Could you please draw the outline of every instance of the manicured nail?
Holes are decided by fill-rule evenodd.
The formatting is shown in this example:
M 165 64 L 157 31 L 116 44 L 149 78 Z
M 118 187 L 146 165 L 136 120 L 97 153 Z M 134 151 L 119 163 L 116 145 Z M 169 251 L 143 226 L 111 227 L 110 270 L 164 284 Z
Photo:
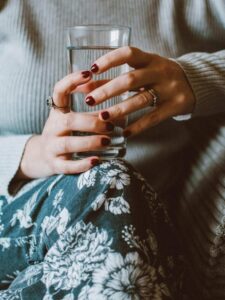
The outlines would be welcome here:
M 82 71 L 81 73 L 83 77 L 84 78 L 88 78 L 91 74 L 91 72 L 89 71 Z
M 87 104 L 91 106 L 95 104 L 95 101 L 93 97 L 92 96 L 88 96 L 85 101 Z
M 108 146 L 110 143 L 111 142 L 110 139 L 106 138 L 102 138 L 101 142 L 102 146 Z
M 110 115 L 108 111 L 103 111 L 102 113 L 101 111 L 101 116 L 103 120 L 106 120 L 110 118 Z
M 91 67 L 91 72 L 96 73 L 98 72 L 99 68 L 97 65 L 98 64 L 93 64 Z
M 105 122 L 106 128 L 106 130 L 109 131 L 113 131 L 114 127 L 114 125 L 112 123 L 108 122 L 106 124 Z
M 91 160 L 91 165 L 94 166 L 99 164 L 99 159 L 95 158 L 94 158 L 92 159 Z
M 127 130 L 123 132 L 123 136 L 126 138 L 130 136 L 131 134 L 132 133 L 128 130 Z

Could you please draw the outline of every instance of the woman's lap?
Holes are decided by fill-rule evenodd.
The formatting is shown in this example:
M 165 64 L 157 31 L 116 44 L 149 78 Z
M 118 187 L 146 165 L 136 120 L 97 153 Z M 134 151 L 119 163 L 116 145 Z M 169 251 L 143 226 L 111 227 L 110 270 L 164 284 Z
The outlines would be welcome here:
M 0 293 L 1 299 L 30 299 L 32 292 L 32 299 L 153 299 L 167 299 L 180 283 L 181 274 L 183 269 L 178 270 L 177 265 L 180 253 L 175 242 L 175 236 L 165 208 L 151 188 L 139 174 L 129 166 L 120 161 L 113 161 L 95 167 L 89 171 L 79 175 L 58 175 L 42 180 L 28 190 L 20 194 L 9 203 L 4 199 L 0 197 L 0 208 L 2 212 L 0 219 L 0 262 L 0 288 L 6 290 Z M 138 297 L 132 298 L 132 294 Z

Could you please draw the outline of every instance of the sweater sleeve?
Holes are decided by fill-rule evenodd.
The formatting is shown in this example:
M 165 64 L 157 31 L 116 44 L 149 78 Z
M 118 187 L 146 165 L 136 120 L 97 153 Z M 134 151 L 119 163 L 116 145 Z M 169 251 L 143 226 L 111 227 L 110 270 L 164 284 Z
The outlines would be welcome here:
M 176 59 L 177 63 L 182 67 L 192 88 L 196 98 L 196 103 L 195 108 L 192 114 L 192 117 L 212 115 L 218 113 L 225 112 L 225 50 L 223 50 L 213 53 L 203 53 L 197 52 L 184 55 Z
M 1 136 L 0 139 L 0 195 L 2 195 L 7 196 L 5 197 L 11 196 L 9 190 L 9 185 L 11 181 L 15 175 L 18 169 L 24 150 L 26 144 L 28 140 L 32 135 L 11 135 L 9 136 Z

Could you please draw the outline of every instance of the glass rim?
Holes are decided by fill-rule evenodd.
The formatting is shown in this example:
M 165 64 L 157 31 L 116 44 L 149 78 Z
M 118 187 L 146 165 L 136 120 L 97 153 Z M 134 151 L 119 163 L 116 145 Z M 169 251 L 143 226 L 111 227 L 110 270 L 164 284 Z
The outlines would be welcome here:
M 68 31 L 71 30 L 79 29 L 90 30 L 96 30 L 96 29 L 100 31 L 104 31 L 116 29 L 131 31 L 131 27 L 129 26 L 124 25 L 108 24 L 77 24 L 79 25 L 69 26 L 64 28 L 64 30 Z

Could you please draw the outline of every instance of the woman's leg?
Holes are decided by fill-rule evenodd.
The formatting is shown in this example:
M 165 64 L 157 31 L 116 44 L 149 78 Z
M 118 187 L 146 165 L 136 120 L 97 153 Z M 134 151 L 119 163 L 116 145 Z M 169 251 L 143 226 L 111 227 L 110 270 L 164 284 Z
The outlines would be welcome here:
M 182 267 L 177 268 L 177 262 L 180 258 L 174 233 L 165 208 L 149 185 L 145 181 L 142 176 L 131 167 L 118 159 L 110 162 L 106 162 L 80 175 L 55 176 L 42 182 L 15 199 L 11 204 L 2 204 L 2 212 L 1 221 L 3 225 L 0 236 L 0 259 L 3 263 L 0 268 L 1 287 L 6 288 L 13 279 L 9 288 L 0 294 L 1 299 L 32 299 L 56 299 L 94 299 L 174 299 L 181 282 Z

